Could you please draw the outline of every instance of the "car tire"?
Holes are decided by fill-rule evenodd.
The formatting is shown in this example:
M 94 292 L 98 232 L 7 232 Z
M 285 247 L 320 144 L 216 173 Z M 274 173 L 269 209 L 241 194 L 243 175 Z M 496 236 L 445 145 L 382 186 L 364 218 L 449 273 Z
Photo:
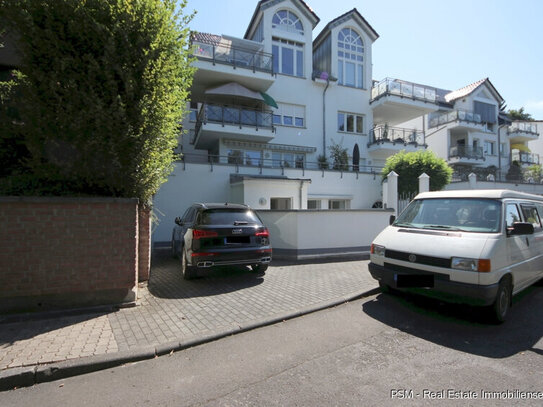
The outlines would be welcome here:
M 174 239 L 172 235 L 171 246 L 171 254 L 173 258 L 177 258 L 177 253 L 175 240 Z
M 268 268 L 268 264 L 256 264 L 251 266 L 252 271 L 258 274 L 265 274 Z
M 510 277 L 504 277 L 500 282 L 496 296 L 495 302 L 493 304 L 490 308 L 492 321 L 499 324 L 503 323 L 507 319 L 511 307 L 512 297 L 512 286 Z
M 184 249 L 182 250 L 181 263 L 181 269 L 182 275 L 185 280 L 189 280 L 194 278 L 196 274 L 195 270 L 193 266 L 188 266 L 187 264 L 186 253 Z
M 379 287 L 382 293 L 389 294 L 393 293 L 392 292 L 392 288 L 389 285 L 385 283 L 380 281 L 379 283 Z

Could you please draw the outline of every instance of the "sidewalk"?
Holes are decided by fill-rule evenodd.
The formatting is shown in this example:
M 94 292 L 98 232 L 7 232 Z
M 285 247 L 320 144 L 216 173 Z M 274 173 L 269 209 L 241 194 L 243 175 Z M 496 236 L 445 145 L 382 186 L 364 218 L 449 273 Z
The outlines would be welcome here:
M 184 281 L 181 276 L 179 262 L 169 257 L 165 250 L 154 257 L 149 284 L 140 286 L 137 306 L 133 308 L 95 310 L 91 313 L 71 315 L 63 314 L 11 322 L 0 323 L 0 391 L 89 372 L 168 353 L 236 333 L 277 322 L 357 298 L 377 288 L 377 284 L 370 275 L 365 260 L 290 265 L 278 262 L 272 264 L 263 277 L 245 269 L 216 270 L 196 280 Z

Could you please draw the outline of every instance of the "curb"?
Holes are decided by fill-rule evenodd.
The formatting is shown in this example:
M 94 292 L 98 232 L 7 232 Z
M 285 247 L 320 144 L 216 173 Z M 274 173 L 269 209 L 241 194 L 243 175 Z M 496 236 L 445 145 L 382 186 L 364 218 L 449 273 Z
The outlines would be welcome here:
M 276 317 L 260 319 L 239 327 L 223 330 L 212 334 L 160 344 L 155 346 L 148 346 L 130 350 L 84 358 L 78 358 L 60 362 L 55 362 L 44 365 L 29 366 L 12 368 L 0 371 L 0 391 L 5 391 L 80 375 L 119 366 L 129 363 L 150 359 L 210 342 L 230 336 L 291 319 L 333 307 L 378 293 L 380 288 L 374 288 L 336 299 L 319 303 L 299 310 Z

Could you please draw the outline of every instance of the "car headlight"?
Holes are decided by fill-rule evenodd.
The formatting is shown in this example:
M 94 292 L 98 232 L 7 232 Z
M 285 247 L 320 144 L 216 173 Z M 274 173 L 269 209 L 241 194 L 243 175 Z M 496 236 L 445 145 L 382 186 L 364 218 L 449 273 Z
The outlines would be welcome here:
M 451 268 L 456 269 L 469 271 L 480 272 L 490 272 L 491 266 L 490 259 L 475 259 L 469 258 L 453 257 L 451 260 Z
M 370 253 L 379 256 L 385 256 L 385 247 L 380 245 L 374 244 L 372 244 L 370 249 Z

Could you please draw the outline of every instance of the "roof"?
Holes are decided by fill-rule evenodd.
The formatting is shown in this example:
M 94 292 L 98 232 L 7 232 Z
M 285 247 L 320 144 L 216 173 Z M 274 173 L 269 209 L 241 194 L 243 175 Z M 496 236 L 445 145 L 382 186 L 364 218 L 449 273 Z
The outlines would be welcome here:
M 374 42 L 378 38 L 380 38 L 378 34 L 362 15 L 361 15 L 355 7 L 353 9 L 343 14 L 329 22 L 321 31 L 318 35 L 313 42 L 314 45 L 319 43 L 328 33 L 335 26 L 340 24 L 344 21 L 348 19 L 351 14 L 356 18 L 360 19 L 361 24 L 366 30 L 368 34 Z
M 260 0 L 257 5 L 254 12 L 245 34 L 243 38 L 248 38 L 251 29 L 256 21 L 258 15 L 263 6 L 264 6 L 268 3 L 272 2 L 276 2 L 278 0 Z M 293 0 L 294 2 L 298 1 L 311 16 L 313 16 L 314 20 L 313 29 L 320 21 L 320 19 L 307 3 L 303 0 Z
M 192 32 L 191 35 L 191 40 L 194 41 L 200 42 L 217 46 L 219 45 L 222 38 L 222 36 L 213 34 L 196 32 Z
M 441 191 L 426 192 L 418 194 L 414 199 L 443 198 L 479 198 L 500 199 L 504 198 L 525 199 L 531 199 L 541 201 L 543 202 L 543 196 L 504 189 L 476 189 L 472 190 L 463 190 Z
M 494 93 L 496 97 L 500 102 L 504 100 L 494 86 L 493 86 L 488 77 L 451 92 L 445 95 L 445 99 L 447 102 L 451 102 L 469 95 L 485 83 L 489 86 L 490 90 Z
M 247 205 L 234 203 L 230 203 L 226 202 L 227 203 L 197 203 L 194 205 L 200 205 L 202 208 L 207 209 L 221 209 L 225 208 L 232 209 L 246 209 L 250 208 Z

